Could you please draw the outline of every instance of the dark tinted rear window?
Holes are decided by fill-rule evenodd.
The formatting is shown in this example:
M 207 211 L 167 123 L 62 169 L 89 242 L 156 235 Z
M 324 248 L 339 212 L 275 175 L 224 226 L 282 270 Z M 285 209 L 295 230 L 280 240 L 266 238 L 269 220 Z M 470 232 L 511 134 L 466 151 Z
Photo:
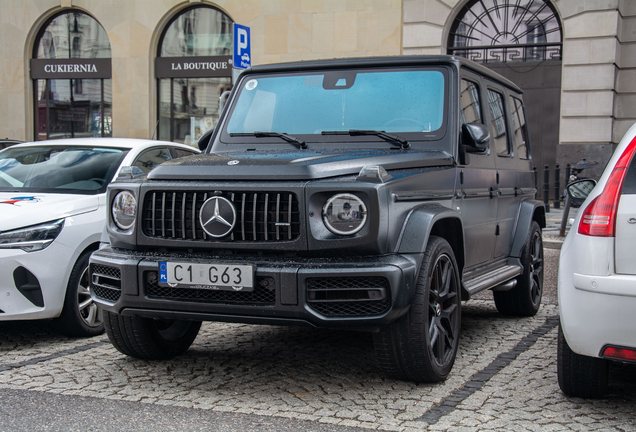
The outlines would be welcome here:
M 636 194 L 636 157 L 634 157 L 631 162 L 626 176 L 624 182 L 622 190 L 622 194 Z

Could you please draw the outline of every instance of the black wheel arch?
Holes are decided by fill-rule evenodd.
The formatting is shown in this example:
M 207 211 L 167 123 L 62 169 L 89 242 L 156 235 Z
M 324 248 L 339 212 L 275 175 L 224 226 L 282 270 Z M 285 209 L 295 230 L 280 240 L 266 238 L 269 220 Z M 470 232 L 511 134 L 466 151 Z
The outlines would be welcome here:
M 526 200 L 521 203 L 515 233 L 513 240 L 510 256 L 518 258 L 521 256 L 530 227 L 533 221 L 537 222 L 541 229 L 546 228 L 546 211 L 544 203 L 536 200 Z
M 426 249 L 430 236 L 432 235 L 444 238 L 450 245 L 453 250 L 458 267 L 460 278 L 465 262 L 465 250 L 463 224 L 461 214 L 456 211 L 435 203 L 436 204 L 425 204 L 412 209 L 406 219 L 396 247 L 396 252 L 402 254 L 423 254 Z

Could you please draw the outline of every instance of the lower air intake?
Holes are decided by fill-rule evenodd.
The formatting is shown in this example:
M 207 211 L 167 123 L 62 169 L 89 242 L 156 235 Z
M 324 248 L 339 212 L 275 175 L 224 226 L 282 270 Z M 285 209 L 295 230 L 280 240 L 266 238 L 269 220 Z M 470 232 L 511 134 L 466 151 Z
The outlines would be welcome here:
M 311 278 L 307 280 L 307 301 L 310 308 L 325 316 L 332 317 L 353 317 L 376 316 L 387 312 L 391 308 L 389 284 L 385 278 L 379 277 L 340 277 L 336 278 Z
M 91 287 L 94 293 L 97 298 L 113 302 L 116 302 L 121 297 L 121 272 L 119 268 L 101 265 L 90 265 L 91 283 Z

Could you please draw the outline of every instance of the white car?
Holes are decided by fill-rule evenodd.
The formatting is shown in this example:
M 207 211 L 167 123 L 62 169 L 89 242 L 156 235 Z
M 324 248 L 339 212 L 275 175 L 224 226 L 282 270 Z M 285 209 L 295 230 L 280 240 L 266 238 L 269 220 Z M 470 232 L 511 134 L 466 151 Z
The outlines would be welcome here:
M 558 294 L 560 317 L 558 341 L 558 379 L 560 388 L 568 396 L 596 398 L 607 392 L 609 366 L 612 361 L 636 363 L 636 253 L 634 247 L 636 242 L 636 126 L 634 124 L 620 142 L 596 186 L 589 180 L 582 180 L 568 186 L 568 193 L 574 197 L 583 197 L 589 194 L 577 213 L 577 217 L 561 249 L 558 279 Z
M 199 153 L 194 147 L 168 142 L 110 138 L 88 138 L 84 139 L 66 139 L 18 144 L 0 151 L 0 321 L 58 318 L 60 331 L 70 336 L 88 336 L 102 333 L 104 328 L 101 313 L 93 302 L 89 292 L 88 269 L 89 255 L 98 248 L 107 213 L 106 187 L 119 173 L 122 167 L 131 166 L 126 170 L 146 173 L 166 160 Z

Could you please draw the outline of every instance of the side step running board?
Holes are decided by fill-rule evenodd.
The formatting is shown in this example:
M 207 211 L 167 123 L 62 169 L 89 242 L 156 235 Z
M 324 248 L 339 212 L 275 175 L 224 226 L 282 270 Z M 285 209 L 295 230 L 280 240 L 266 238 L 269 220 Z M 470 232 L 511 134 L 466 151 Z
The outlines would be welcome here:
M 509 280 L 522 274 L 523 272 L 523 267 L 519 265 L 509 264 L 508 265 L 498 268 L 488 273 L 479 276 L 473 279 L 463 281 L 463 284 L 466 290 L 472 295 L 484 290 L 495 287 Z

